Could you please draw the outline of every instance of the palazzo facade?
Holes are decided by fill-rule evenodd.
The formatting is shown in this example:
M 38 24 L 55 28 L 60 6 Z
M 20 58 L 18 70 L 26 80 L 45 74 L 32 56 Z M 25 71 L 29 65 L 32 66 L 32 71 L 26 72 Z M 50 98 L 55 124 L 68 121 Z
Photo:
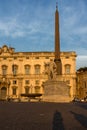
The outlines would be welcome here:
M 45 63 L 47 63 L 51 61 L 49 60 L 54 60 L 55 56 L 54 52 L 15 52 L 15 49 L 6 45 L 3 45 L 0 49 L 0 99 L 6 99 L 7 97 L 16 98 L 20 98 L 20 95 L 23 93 L 27 94 L 30 93 L 39 93 L 43 94 L 44 92 L 43 84 L 47 79 L 48 81 L 48 75 L 45 74 Z M 70 88 L 70 96 L 73 98 L 75 96 L 76 92 L 76 53 L 72 51 L 73 52 L 61 52 L 60 55 L 61 60 L 62 64 L 62 80 L 66 81 L 66 82 Z
M 76 96 L 80 99 L 86 99 L 87 101 L 87 68 L 85 69 L 79 69 L 77 72 L 77 78 L 76 82 L 77 80 L 77 85 L 76 89 L 77 93 Z

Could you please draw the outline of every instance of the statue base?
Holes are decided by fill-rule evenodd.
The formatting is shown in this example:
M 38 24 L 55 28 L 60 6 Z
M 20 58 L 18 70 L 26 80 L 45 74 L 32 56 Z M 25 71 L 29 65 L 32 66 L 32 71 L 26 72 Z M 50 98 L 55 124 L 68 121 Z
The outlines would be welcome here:
M 70 94 L 70 87 L 65 83 L 67 82 L 61 81 L 53 80 L 49 80 L 45 82 L 43 86 L 44 86 L 44 90 L 43 101 L 50 102 L 70 102 L 71 101 Z

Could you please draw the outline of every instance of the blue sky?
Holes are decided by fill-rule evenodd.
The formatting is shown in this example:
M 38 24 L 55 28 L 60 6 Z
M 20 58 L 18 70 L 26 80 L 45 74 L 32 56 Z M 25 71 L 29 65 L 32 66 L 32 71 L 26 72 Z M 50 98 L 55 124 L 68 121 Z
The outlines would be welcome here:
M 61 51 L 75 51 L 77 54 L 77 68 L 87 66 L 87 0 L 0 0 L 0 47 L 1 47 L 5 44 L 14 47 L 16 51 L 54 51 L 54 22 L 56 5 L 56 1 L 58 1 L 58 8 L 60 16 L 60 33 Z

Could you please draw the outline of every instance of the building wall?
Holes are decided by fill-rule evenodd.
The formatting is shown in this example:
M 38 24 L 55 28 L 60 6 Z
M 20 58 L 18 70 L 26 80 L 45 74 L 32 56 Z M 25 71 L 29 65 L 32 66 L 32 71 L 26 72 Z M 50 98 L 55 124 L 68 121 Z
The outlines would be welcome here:
M 81 99 L 87 98 L 87 71 L 78 71 L 77 74 L 77 85 L 76 89 L 77 87 L 76 91 L 77 89 L 76 93 L 77 97 Z
M 0 94 L 4 99 L 5 92 L 6 92 L 6 96 L 14 97 L 19 97 L 21 93 L 25 93 L 25 89 L 26 89 L 27 93 L 29 89 L 29 93 L 42 93 L 42 95 L 44 91 L 43 88 L 43 82 L 45 82 L 48 78 L 48 76 L 44 73 L 45 71 L 45 63 L 51 62 L 50 61 L 50 59 L 54 59 L 54 52 L 15 52 L 14 48 L 9 47 L 5 45 L 0 48 Z M 76 53 L 74 52 L 61 52 L 60 57 L 61 57 L 62 67 L 62 80 L 66 81 L 67 83 L 70 87 L 70 96 L 73 97 L 75 96 L 76 92 Z M 26 74 L 25 71 L 25 66 L 28 65 L 29 65 L 30 69 L 29 74 Z M 2 72 L 2 67 L 3 69 L 5 65 L 6 67 L 6 74 L 3 75 Z M 14 67 L 11 66 L 17 66 L 17 74 L 14 74 L 13 71 Z M 35 66 L 38 65 L 39 65 L 40 69 L 40 73 L 38 67 L 37 68 L 37 75 L 35 72 Z M 6 91 L 5 90 L 6 87 Z M 3 92 L 4 94 L 2 94 Z

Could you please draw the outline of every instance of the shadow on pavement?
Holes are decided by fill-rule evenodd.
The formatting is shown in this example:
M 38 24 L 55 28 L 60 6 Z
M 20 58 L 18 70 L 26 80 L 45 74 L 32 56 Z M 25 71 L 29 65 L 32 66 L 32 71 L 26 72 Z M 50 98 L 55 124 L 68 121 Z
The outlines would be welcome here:
M 87 104 L 85 103 L 81 103 L 79 104 L 76 105 L 85 109 L 87 109 Z
M 64 130 L 63 119 L 61 115 L 61 113 L 56 110 L 55 114 L 54 112 L 53 122 L 53 126 L 52 130 Z
M 75 118 L 83 127 L 87 128 L 87 117 L 83 116 L 85 115 L 75 113 L 75 112 L 70 111 L 71 113 L 72 114 L 73 114 Z

